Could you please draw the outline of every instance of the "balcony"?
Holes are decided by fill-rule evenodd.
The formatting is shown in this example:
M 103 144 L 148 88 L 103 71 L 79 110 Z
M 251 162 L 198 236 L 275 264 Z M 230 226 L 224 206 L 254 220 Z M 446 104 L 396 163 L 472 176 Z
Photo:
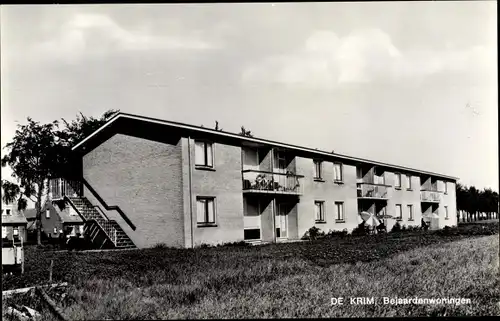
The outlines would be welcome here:
M 366 182 L 362 182 L 364 183 L 357 183 L 357 197 L 359 198 L 370 199 L 380 199 L 384 200 L 388 199 L 387 186 L 388 185 L 370 183 Z
M 243 170 L 243 193 L 259 193 L 280 194 L 301 195 L 303 192 L 302 175 L 294 174 L 290 172 L 286 173 L 282 173 L 254 170 Z
M 50 179 L 49 190 L 49 199 L 56 200 L 64 198 L 65 195 L 69 197 L 82 195 L 82 190 L 81 183 L 73 181 L 69 181 L 61 178 Z
M 421 202 L 425 202 L 438 203 L 441 201 L 441 194 L 442 192 L 435 190 L 421 190 L 420 194 L 421 198 Z

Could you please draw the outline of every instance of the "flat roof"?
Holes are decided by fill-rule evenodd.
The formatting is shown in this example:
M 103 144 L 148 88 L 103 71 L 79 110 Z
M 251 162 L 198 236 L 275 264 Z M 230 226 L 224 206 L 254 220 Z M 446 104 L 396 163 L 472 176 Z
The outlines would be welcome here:
M 207 133 L 218 136 L 236 139 L 242 142 L 249 142 L 268 145 L 275 147 L 279 147 L 299 151 L 310 153 L 314 155 L 321 156 L 333 157 L 341 160 L 345 160 L 380 166 L 388 167 L 396 170 L 421 173 L 425 175 L 429 175 L 456 181 L 457 177 L 421 170 L 382 162 L 334 153 L 324 151 L 270 140 L 244 136 L 237 134 L 203 127 L 199 126 L 195 126 L 177 122 L 169 121 L 121 112 L 118 112 L 103 125 L 72 148 L 75 151 L 86 144 L 90 140 L 98 135 L 105 129 L 109 127 L 119 119 L 124 119 L 135 120 L 177 128 L 189 130 L 201 133 Z

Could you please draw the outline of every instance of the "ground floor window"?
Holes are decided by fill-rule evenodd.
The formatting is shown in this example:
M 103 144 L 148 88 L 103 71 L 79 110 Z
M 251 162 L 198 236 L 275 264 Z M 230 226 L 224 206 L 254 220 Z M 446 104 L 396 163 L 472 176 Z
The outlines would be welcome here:
M 260 229 L 245 229 L 244 232 L 244 239 L 247 240 L 259 240 L 261 237 L 261 233 Z
M 197 197 L 197 221 L 198 225 L 211 225 L 215 224 L 215 197 Z
M 344 203 L 342 202 L 335 202 L 336 217 L 336 221 L 343 221 L 345 220 L 344 215 Z

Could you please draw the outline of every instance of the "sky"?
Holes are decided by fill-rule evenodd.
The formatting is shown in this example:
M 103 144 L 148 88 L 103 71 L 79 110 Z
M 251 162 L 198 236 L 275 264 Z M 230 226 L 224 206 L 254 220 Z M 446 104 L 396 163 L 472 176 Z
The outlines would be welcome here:
M 97 117 L 109 109 L 213 128 L 216 119 L 225 131 L 238 132 L 243 125 L 257 137 L 456 176 L 462 184 L 498 189 L 497 1 L 428 2 L 262 3 L 66 5 L 1 6 L 1 140 L 2 148 L 13 136 L 17 123 L 25 123 L 28 116 L 40 122 L 49 122 L 59 118 L 74 119 L 78 112 Z M 10 171 L 4 168 L 1 177 L 8 178 Z

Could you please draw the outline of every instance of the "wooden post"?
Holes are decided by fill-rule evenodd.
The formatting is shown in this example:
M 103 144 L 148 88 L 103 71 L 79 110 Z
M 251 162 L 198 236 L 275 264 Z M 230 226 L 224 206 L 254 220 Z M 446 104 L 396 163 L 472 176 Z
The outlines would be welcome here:
M 53 265 L 53 261 L 52 259 L 50 263 L 49 274 L 49 283 L 53 282 L 52 281 L 52 277 Z
M 21 261 L 21 273 L 24 274 L 24 250 L 23 245 L 24 241 L 22 235 L 21 236 L 21 252 L 22 256 Z

